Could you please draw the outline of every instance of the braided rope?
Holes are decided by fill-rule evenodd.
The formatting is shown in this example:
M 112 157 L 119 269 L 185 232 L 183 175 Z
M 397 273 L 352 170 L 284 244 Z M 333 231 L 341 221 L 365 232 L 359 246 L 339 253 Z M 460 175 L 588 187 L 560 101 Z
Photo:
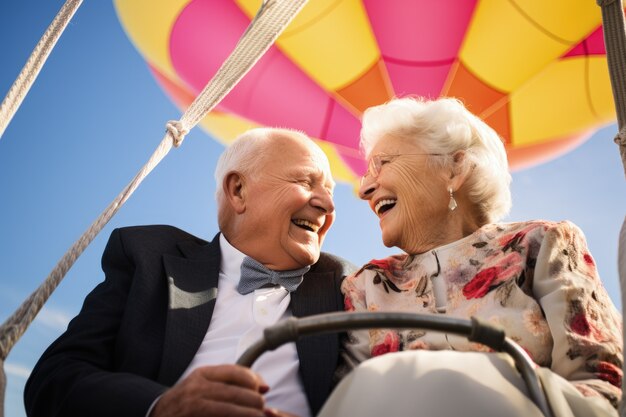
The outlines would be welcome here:
M 603 28 L 607 59 L 618 125 L 618 133 L 615 140 L 619 147 L 624 169 L 626 175 L 626 36 L 623 7 L 621 0 L 596 0 L 602 10 Z
M 305 4 L 309 0 L 266 0 L 233 51 L 204 89 L 178 121 L 168 122 L 165 136 L 149 160 L 135 177 L 63 256 L 45 280 L 0 327 L 0 360 L 4 360 L 16 342 L 34 319 L 38 312 L 78 257 L 130 196 L 143 180 L 171 149 L 175 145 L 180 145 L 186 133 L 200 121 L 236 84 L 252 67 L 269 48 L 278 36 Z
M 34 49 L 0 106 L 0 139 L 13 117 L 23 101 L 55 45 L 77 10 L 80 6 L 83 0 L 67 0 L 46 31 Z
M 134 178 L 92 224 L 87 230 L 68 250 L 43 282 L 0 327 L 0 359 L 6 359 L 9 352 L 25 331 L 59 283 L 87 246 L 92 242 L 95 237 L 128 199 L 143 180 L 167 154 L 173 145 L 174 139 L 168 131 L 163 139 L 148 161 Z
M 626 173 L 626 35 L 624 11 L 621 0 L 596 0 L 602 11 L 603 28 L 607 59 L 618 125 L 618 132 L 615 138 L 615 142 L 619 147 L 622 162 Z M 626 218 L 625 218 L 620 232 L 618 244 L 618 271 L 620 279 L 622 306 L 622 314 L 626 317 Z M 622 400 L 619 412 L 621 417 L 626 417 L 626 404 Z M 626 380 L 622 380 L 622 391 L 626 391 Z M 626 345 L 626 331 L 622 342 Z M 626 372 L 626 364 L 622 364 L 622 370 Z
M 207 113 L 206 109 L 212 109 L 236 84 L 245 74 L 248 70 L 273 43 L 280 33 L 309 0 L 265 0 L 257 14 L 236 46 L 232 54 L 222 65 L 211 81 L 197 97 L 180 119 L 181 126 L 187 130 L 197 124 Z
M 6 376 L 4 370 L 4 362 L 1 358 L 0 361 L 0 417 L 4 417 L 4 398 L 6 383 Z

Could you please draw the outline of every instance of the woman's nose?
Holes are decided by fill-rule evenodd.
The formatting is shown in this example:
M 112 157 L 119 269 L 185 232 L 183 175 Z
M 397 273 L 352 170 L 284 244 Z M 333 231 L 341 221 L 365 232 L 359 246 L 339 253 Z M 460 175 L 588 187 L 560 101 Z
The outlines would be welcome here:
M 370 175 L 365 175 L 367 176 L 362 177 L 361 182 L 359 189 L 359 197 L 364 200 L 371 198 L 372 194 L 378 186 L 377 180 Z

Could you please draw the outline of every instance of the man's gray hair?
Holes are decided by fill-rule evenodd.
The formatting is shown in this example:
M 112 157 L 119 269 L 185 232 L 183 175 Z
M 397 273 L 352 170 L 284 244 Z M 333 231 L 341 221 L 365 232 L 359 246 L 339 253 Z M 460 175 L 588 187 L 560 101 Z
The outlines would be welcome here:
M 464 162 L 474 167 L 466 181 L 469 188 L 469 197 L 477 206 L 486 222 L 496 222 L 507 214 L 511 207 L 510 176 L 505 148 L 502 141 L 495 131 L 480 119 L 468 111 L 459 100 L 451 98 L 442 98 L 435 100 L 420 98 L 402 98 L 392 100 L 388 103 L 367 109 L 363 116 L 361 135 L 361 148 L 368 158 L 377 142 L 387 136 L 413 141 L 426 153 L 445 154 L 449 156 L 430 158 L 430 162 L 439 168 L 449 168 L 454 163 L 452 155 L 458 151 L 465 150 Z
M 256 128 L 247 131 L 236 138 L 234 142 L 227 147 L 218 160 L 214 175 L 216 183 L 216 191 L 215 196 L 218 202 L 224 194 L 223 189 L 223 181 L 226 175 L 230 172 L 236 171 L 244 175 L 249 176 L 254 172 L 258 172 L 264 161 L 264 156 L 268 150 L 267 143 L 270 138 L 278 136 L 299 137 L 305 140 L 311 140 L 308 136 L 299 131 L 285 128 Z

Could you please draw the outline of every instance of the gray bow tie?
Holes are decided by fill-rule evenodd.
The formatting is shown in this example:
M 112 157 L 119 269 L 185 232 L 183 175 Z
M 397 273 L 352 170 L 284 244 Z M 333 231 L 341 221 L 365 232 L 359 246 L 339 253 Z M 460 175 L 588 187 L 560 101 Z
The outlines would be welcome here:
M 243 295 L 247 294 L 267 284 L 281 285 L 289 292 L 294 292 L 303 280 L 303 275 L 310 270 L 310 266 L 294 270 L 284 271 L 274 271 L 269 269 L 255 260 L 249 257 L 245 257 L 241 266 L 241 277 L 236 290 Z

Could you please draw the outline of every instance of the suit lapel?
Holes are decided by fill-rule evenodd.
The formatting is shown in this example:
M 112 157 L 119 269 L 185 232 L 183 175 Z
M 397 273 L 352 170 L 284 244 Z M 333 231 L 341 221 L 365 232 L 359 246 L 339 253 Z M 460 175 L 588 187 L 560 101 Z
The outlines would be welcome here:
M 299 317 L 335 311 L 337 310 L 335 292 L 334 271 L 328 272 L 310 272 L 305 275 L 302 283 L 295 292 L 291 293 L 291 304 L 292 312 L 295 317 Z
M 168 307 L 163 354 L 158 381 L 166 385 L 173 385 L 184 371 L 196 353 L 207 331 L 213 311 L 217 294 L 220 260 L 219 235 L 217 235 L 211 243 L 204 246 L 190 240 L 177 244 L 184 257 L 165 254 L 163 258 L 168 287 Z
M 338 362 L 338 354 L 339 338 L 338 334 L 323 334 L 325 335 L 312 336 L 301 338 L 296 343 L 300 364 L 300 371 L 310 405 L 314 414 L 321 408 L 331 389 L 334 372 Z M 337 303 L 337 289 L 334 277 L 334 272 L 310 272 L 304 276 L 304 280 L 297 290 L 291 294 L 291 304 L 292 314 L 296 317 L 300 317 L 337 311 L 340 307 Z

